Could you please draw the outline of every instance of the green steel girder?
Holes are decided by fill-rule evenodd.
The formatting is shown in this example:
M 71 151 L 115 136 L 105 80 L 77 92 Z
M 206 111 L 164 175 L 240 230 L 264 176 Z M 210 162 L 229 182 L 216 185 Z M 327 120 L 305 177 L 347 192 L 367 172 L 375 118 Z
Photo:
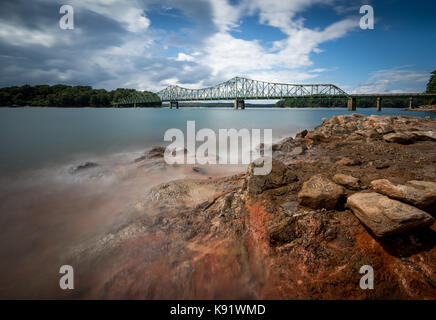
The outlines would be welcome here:
M 210 100 L 223 100 L 246 99 L 279 99 L 293 97 L 348 97 L 349 95 L 337 86 L 330 84 L 294 84 L 274 83 L 249 79 L 241 77 L 236 77 L 215 86 L 199 89 L 188 89 L 176 85 L 170 86 L 158 92 L 157 95 L 164 101 L 187 101 Z
M 125 105 L 144 104 L 157 103 L 161 103 L 161 99 L 158 96 L 147 93 L 140 92 L 136 92 L 115 102 L 112 104 L 119 105 Z

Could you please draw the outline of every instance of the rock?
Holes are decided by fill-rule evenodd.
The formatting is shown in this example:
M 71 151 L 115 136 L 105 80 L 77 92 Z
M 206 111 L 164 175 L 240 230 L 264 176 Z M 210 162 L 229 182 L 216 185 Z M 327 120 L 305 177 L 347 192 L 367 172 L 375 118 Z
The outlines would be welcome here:
M 382 135 L 388 134 L 394 132 L 394 129 L 389 125 L 381 125 L 375 129 L 379 134 L 384 134 Z
M 298 131 L 295 138 L 297 139 L 300 138 L 302 139 L 303 138 L 307 135 L 308 131 L 309 130 L 305 129 L 301 131 Z
M 156 147 L 153 147 L 148 151 L 144 153 L 145 154 L 135 159 L 134 162 L 139 162 L 145 160 L 145 159 L 162 158 L 164 157 L 165 147 L 158 146 L 154 146 Z
M 336 184 L 323 176 L 319 174 L 314 176 L 313 176 L 307 181 L 303 185 L 298 195 L 298 201 L 300 205 L 311 208 L 315 209 L 319 209 L 323 208 L 328 209 L 332 209 L 336 208 L 341 201 L 345 195 L 345 191 L 343 187 Z
M 301 146 L 297 146 L 299 147 L 295 147 L 289 154 L 289 155 L 294 156 L 300 155 L 304 153 L 304 148 Z
M 436 135 L 434 131 L 430 130 L 428 131 L 414 131 L 409 133 L 413 136 L 413 138 L 414 140 L 419 141 L 436 141 Z
M 383 195 L 376 193 L 355 193 L 347 199 L 347 204 L 351 209 L 356 217 L 378 237 L 382 237 L 418 229 L 433 224 L 434 220 L 432 216 L 419 209 L 396 200 L 391 199 Z
M 347 157 L 343 157 L 343 158 L 337 161 L 336 164 L 338 165 L 351 166 L 360 165 L 361 163 L 361 161 L 355 159 L 351 159 Z
M 436 182 L 418 181 L 410 181 L 405 185 L 396 185 L 387 180 L 388 179 L 372 180 L 371 184 L 374 190 L 387 196 L 413 205 L 419 208 L 425 208 L 430 206 L 436 202 Z
M 341 185 L 351 189 L 358 189 L 360 186 L 360 182 L 358 178 L 353 177 L 349 175 L 340 174 L 336 174 L 332 179 L 334 182 Z
M 249 164 L 248 171 L 244 185 L 244 189 L 251 195 L 261 194 L 264 191 L 270 189 L 274 189 L 288 184 L 297 181 L 298 179 L 295 173 L 287 166 L 278 160 L 272 159 L 272 167 L 271 172 L 267 175 L 254 175 L 253 171 L 256 166 L 259 166 L 254 162 Z
M 70 173 L 72 173 L 73 174 L 78 172 L 81 171 L 92 168 L 99 166 L 99 164 L 94 162 L 86 162 L 70 169 Z
M 386 161 L 380 160 L 376 160 L 374 163 L 374 164 L 377 170 L 378 169 L 385 169 L 390 167 L 390 164 Z
M 202 174 L 206 174 L 206 171 L 202 168 L 194 166 L 193 168 L 192 166 L 192 170 L 197 173 Z
M 413 136 L 403 133 L 391 133 L 383 136 L 383 138 L 386 142 L 402 144 L 410 144 L 414 142 Z

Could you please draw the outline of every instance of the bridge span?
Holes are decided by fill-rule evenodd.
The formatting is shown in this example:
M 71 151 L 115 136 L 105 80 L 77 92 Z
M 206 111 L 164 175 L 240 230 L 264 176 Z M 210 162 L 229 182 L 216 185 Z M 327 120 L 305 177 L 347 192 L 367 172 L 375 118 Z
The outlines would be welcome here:
M 156 93 L 162 102 L 169 102 L 169 107 L 178 109 L 178 103 L 181 101 L 201 101 L 234 100 L 234 109 L 245 109 L 245 100 L 254 100 L 258 99 L 265 100 L 269 99 L 302 98 L 346 98 L 348 102 L 348 110 L 352 111 L 356 110 L 356 99 L 359 97 L 373 97 L 377 98 L 377 108 L 380 112 L 382 105 L 383 97 L 409 97 L 409 107 L 413 107 L 413 98 L 417 97 L 436 96 L 436 94 L 417 93 L 363 94 L 349 94 L 337 86 L 332 84 L 294 84 L 278 83 L 254 80 L 242 77 L 234 77 L 234 78 L 211 87 L 196 89 L 190 89 L 181 87 L 177 85 L 172 85 Z M 134 96 L 126 98 L 115 105 L 135 105 L 145 103 L 144 98 L 139 93 Z

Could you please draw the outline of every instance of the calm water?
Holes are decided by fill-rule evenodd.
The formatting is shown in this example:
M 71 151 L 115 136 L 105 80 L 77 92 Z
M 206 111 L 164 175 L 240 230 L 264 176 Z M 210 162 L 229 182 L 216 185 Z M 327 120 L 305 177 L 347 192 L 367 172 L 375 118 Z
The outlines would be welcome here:
M 196 129 L 209 128 L 216 130 L 220 128 L 272 128 L 274 139 L 294 135 L 299 129 L 312 128 L 320 124 L 323 117 L 329 118 L 334 115 L 351 114 L 344 108 L 316 109 L 286 109 L 260 108 L 241 110 L 218 108 L 184 108 L 177 110 L 163 109 L 117 109 L 73 108 L 69 109 L 51 108 L 22 108 L 18 109 L 0 108 L 0 171 L 18 171 L 61 163 L 82 161 L 113 154 L 125 154 L 133 152 L 141 152 L 154 145 L 166 145 L 163 140 L 164 132 L 170 128 L 178 128 L 186 132 L 186 120 L 196 120 Z M 380 113 L 373 109 L 358 109 L 356 112 L 367 115 L 374 114 L 403 114 L 420 116 L 435 115 L 418 112 L 409 112 L 399 109 L 385 109 Z
M 167 167 L 163 170 L 154 171 L 130 161 L 152 145 L 164 145 L 164 132 L 170 128 L 179 128 L 186 132 L 186 120 L 196 120 L 196 130 L 203 128 L 221 129 L 248 128 L 273 129 L 273 138 L 278 139 L 295 134 L 299 129 L 312 128 L 321 123 L 323 117 L 350 113 L 343 109 L 248 109 L 244 110 L 192 108 L 175 110 L 161 109 L 76 109 L 32 108 L 13 109 L 1 108 L 0 116 L 0 298 L 48 298 L 59 297 L 59 267 L 67 263 L 73 249 L 86 244 L 94 244 L 114 230 L 146 215 L 156 214 L 148 211 L 144 212 L 136 207 L 153 186 L 176 179 L 190 178 L 205 179 L 229 174 L 234 170 L 247 170 L 238 168 L 221 168 L 205 167 L 206 174 L 197 173 L 187 166 Z M 97 161 L 99 166 L 73 175 L 68 169 L 84 161 Z M 385 109 L 381 114 L 404 114 L 422 116 L 427 114 Z M 104 275 L 117 261 L 110 261 L 99 269 Z M 364 109 L 356 111 L 367 115 L 378 113 L 373 109 Z

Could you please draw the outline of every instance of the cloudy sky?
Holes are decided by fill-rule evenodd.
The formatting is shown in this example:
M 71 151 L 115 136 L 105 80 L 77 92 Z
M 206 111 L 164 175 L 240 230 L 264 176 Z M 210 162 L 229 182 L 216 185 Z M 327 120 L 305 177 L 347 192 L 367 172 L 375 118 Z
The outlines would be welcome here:
M 425 0 L 406 1 L 400 0 L 367 1 L 361 0 L 116 0 L 0 0 L 0 86 L 61 83 L 75 85 L 80 84 L 109 89 L 124 87 L 155 91 L 162 89 L 172 83 L 191 88 L 213 85 L 236 76 L 245 76 L 253 79 L 291 83 L 335 83 L 348 92 L 393 92 L 398 91 L 423 92 L 430 72 L 436 68 L 436 2 Z M 373 6 L 375 14 L 375 30 L 362 30 L 359 26 L 360 17 L 359 9 L 364 3 Z M 60 7 L 66 4 L 74 7 L 74 30 L 64 30 L 59 27 Z

